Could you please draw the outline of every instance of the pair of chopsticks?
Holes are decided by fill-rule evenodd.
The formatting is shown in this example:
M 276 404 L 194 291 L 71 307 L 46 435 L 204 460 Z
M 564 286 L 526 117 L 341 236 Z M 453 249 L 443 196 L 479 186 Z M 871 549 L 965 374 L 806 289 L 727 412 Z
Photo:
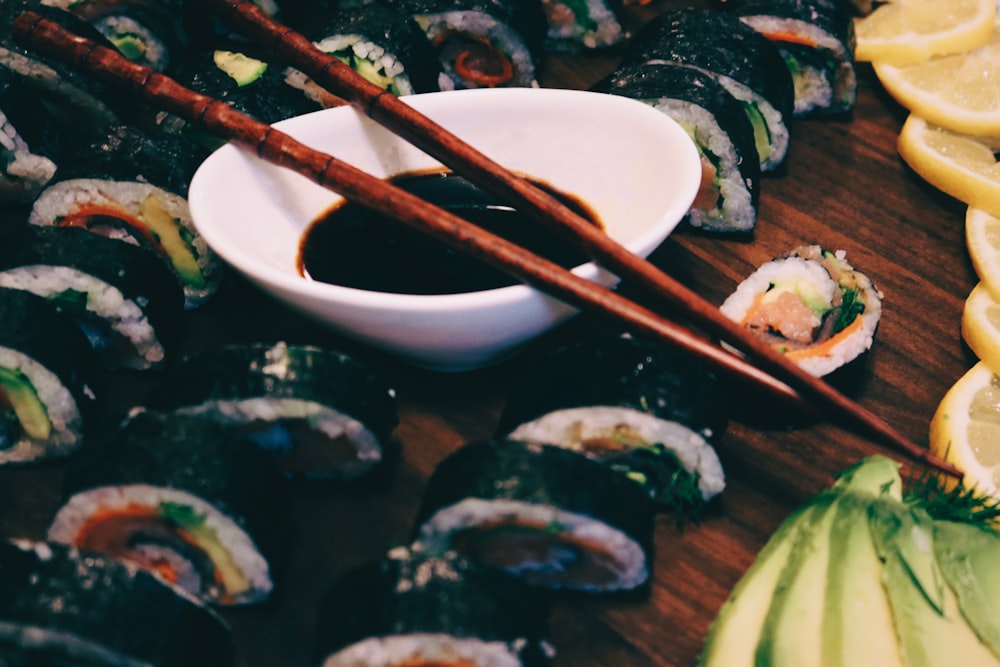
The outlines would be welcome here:
M 272 20 L 248 0 L 204 0 L 205 7 L 247 37 L 272 50 L 278 58 L 299 69 L 330 92 L 343 98 L 371 118 L 471 181 L 540 222 L 554 226 L 583 247 L 594 260 L 623 279 L 628 279 L 686 315 L 690 320 L 756 361 L 759 367 L 609 289 L 596 284 L 363 171 L 309 147 L 266 124 L 257 121 L 212 98 L 187 89 L 166 76 L 126 59 L 117 51 L 70 32 L 34 12 L 23 12 L 12 24 L 13 38 L 26 47 L 60 60 L 100 80 L 132 90 L 142 98 L 201 129 L 250 150 L 264 160 L 289 169 L 351 200 L 417 228 L 571 305 L 614 317 L 636 331 L 695 355 L 715 370 L 742 378 L 785 401 L 815 414 L 822 411 L 864 430 L 911 457 L 950 475 L 962 476 L 956 468 L 911 441 L 874 414 L 802 369 L 725 315 L 718 308 L 616 242 L 547 193 L 493 161 L 382 88 L 367 81 L 342 62 L 316 48 L 306 37 Z

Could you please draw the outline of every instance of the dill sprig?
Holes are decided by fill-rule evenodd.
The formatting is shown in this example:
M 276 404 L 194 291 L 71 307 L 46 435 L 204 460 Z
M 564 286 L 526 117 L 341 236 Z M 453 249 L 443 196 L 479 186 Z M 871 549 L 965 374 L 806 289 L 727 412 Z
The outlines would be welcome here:
M 956 483 L 946 483 L 938 474 L 926 472 L 909 480 L 905 486 L 904 501 L 919 506 L 935 519 L 975 524 L 985 528 L 997 528 L 1000 524 L 997 520 L 1000 516 L 1000 500 L 993 496 L 982 493 L 960 481 Z

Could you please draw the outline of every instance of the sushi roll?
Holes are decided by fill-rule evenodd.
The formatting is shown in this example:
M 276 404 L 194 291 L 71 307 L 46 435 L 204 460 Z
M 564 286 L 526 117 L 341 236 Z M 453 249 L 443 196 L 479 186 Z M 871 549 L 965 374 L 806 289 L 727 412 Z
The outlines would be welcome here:
M 307 35 L 318 49 L 343 61 L 367 80 L 399 96 L 437 91 L 441 88 L 443 72 L 428 38 L 411 16 L 372 3 L 364 7 L 338 10 L 318 27 L 310 29 Z M 327 100 L 330 94 L 297 69 L 289 68 L 286 73 L 286 79 L 292 86 L 301 88 L 324 106 L 334 106 L 344 102 Z
M 795 92 L 794 114 L 799 117 L 846 113 L 852 109 L 857 95 L 857 81 L 854 57 L 856 41 L 852 14 L 844 0 L 727 0 L 727 10 L 770 39 L 779 49 L 792 75 Z
M 777 47 L 755 30 L 731 14 L 707 9 L 684 9 L 665 12 L 645 24 L 628 43 L 621 61 L 626 64 L 657 63 L 675 63 L 698 68 L 714 76 L 743 106 L 754 128 L 755 142 L 762 170 L 772 170 L 782 163 L 787 153 L 790 135 L 788 125 L 794 110 L 794 87 L 792 78 Z
M 57 665 L 183 667 L 225 667 L 234 663 L 234 649 L 229 626 L 214 611 L 188 595 L 141 570 L 93 552 L 82 551 L 56 543 L 18 539 L 0 541 L 0 651 L 0 661 L 6 665 Z
M 462 665 L 466 667 L 530 667 L 548 665 L 553 651 L 547 641 L 549 603 L 543 594 L 520 581 L 481 567 L 453 552 L 434 554 L 399 546 L 377 561 L 357 567 L 341 576 L 328 591 L 321 605 L 317 627 L 317 664 L 326 667 L 401 667 L 417 665 Z
M 0 246 L 0 287 L 26 290 L 48 299 L 72 318 L 86 334 L 102 365 L 110 369 L 148 370 L 161 367 L 179 334 L 183 313 L 183 294 L 179 285 L 167 268 L 146 250 L 121 241 L 102 237 L 80 228 L 27 226 Z
M 7 115 L 0 109 L 0 202 L 13 204 L 30 203 L 37 197 L 39 193 L 53 178 L 57 169 L 56 163 L 48 156 L 34 152 L 25 139 L 19 134 L 18 129 Z
M 41 0 L 42 4 L 62 8 L 85 20 L 104 36 L 128 59 L 161 72 L 167 72 L 179 57 L 185 44 L 179 17 L 171 14 L 165 6 L 155 0 Z
M 469 442 L 443 460 L 431 474 L 416 521 L 415 545 L 431 552 L 457 551 L 482 565 L 512 574 L 539 588 L 604 593 L 640 590 L 648 581 L 653 563 L 654 507 L 640 487 L 620 474 L 580 453 L 560 447 L 502 439 Z
M 171 367 L 161 383 L 147 399 L 147 404 L 161 410 L 172 410 L 179 414 L 209 418 L 242 434 L 273 455 L 286 475 L 351 482 L 375 470 L 383 463 L 392 432 L 398 422 L 394 391 L 361 362 L 343 353 L 305 345 L 291 345 L 281 342 L 225 345 L 189 357 Z
M 697 360 L 630 334 L 605 332 L 568 343 L 529 361 L 530 368 L 517 379 L 499 420 L 498 434 L 507 438 L 559 446 L 578 451 L 635 481 L 661 510 L 672 511 L 681 519 L 698 517 L 704 505 L 722 492 L 726 484 L 722 466 L 710 441 L 724 430 L 728 419 L 722 387 L 714 375 Z
M 817 245 L 800 247 L 763 265 L 739 285 L 721 306 L 721 311 L 770 343 L 805 370 L 816 376 L 826 376 L 857 359 L 871 348 L 882 310 L 882 295 L 869 278 L 846 261 L 846 252 L 826 250 Z
M 588 0 L 581 2 L 562 0 L 541 0 L 547 21 L 547 31 L 545 45 L 546 51 L 565 52 L 578 52 L 584 50 L 608 49 L 619 45 L 625 40 L 626 34 L 611 4 L 603 0 Z
M 537 87 L 536 64 L 541 55 L 547 30 L 546 18 L 539 0 L 388 0 L 386 4 L 398 11 L 413 16 L 428 37 L 450 82 L 448 86 L 442 85 L 442 89 L 509 86 Z
M 712 76 L 696 68 L 664 63 L 648 63 L 621 67 L 594 85 L 592 89 L 597 92 L 626 96 L 647 103 L 671 117 L 689 133 L 701 154 L 702 170 L 702 184 L 686 220 L 690 226 L 714 232 L 749 232 L 756 226 L 761 171 L 753 127 L 741 103 Z
M 21 290 L 0 289 L 0 464 L 26 463 L 66 456 L 76 450 L 82 443 L 85 428 L 92 416 L 95 400 L 96 361 L 87 340 L 71 320 L 42 298 Z
M 108 428 L 79 450 L 66 474 L 64 500 L 48 528 L 47 539 L 102 553 L 144 568 L 206 602 L 222 606 L 256 604 L 268 599 L 274 590 L 273 571 L 283 556 L 287 538 L 288 510 L 285 482 L 270 459 L 248 442 L 209 420 L 166 414 L 134 408 L 117 428 Z
M 194 228 L 186 196 L 189 182 L 208 151 L 193 141 L 164 132 L 145 131 L 133 126 L 113 125 L 72 142 L 63 150 L 59 175 L 34 201 L 29 220 L 33 225 L 77 227 L 144 247 L 159 256 L 174 274 L 184 290 L 186 307 L 190 309 L 201 305 L 217 292 L 224 272 L 222 264 Z

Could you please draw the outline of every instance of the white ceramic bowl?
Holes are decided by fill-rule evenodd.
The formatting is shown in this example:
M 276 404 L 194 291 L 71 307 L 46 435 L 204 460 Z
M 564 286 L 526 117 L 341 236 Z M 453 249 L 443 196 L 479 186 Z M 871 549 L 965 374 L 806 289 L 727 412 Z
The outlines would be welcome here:
M 208 157 L 190 184 L 189 200 L 194 223 L 209 245 L 230 265 L 268 293 L 336 331 L 393 354 L 414 365 L 444 371 L 469 370 L 495 363 L 576 312 L 573 308 L 525 285 L 451 295 L 411 295 L 367 291 L 311 281 L 297 273 L 300 238 L 310 222 L 342 198 L 294 173 L 270 164 L 244 150 L 229 144 Z M 466 90 L 410 96 L 402 99 L 505 166 L 530 175 L 585 201 L 596 213 L 608 234 L 636 254 L 647 256 L 670 234 L 688 211 L 698 190 L 701 172 L 698 153 L 689 137 L 673 120 L 645 104 L 622 97 L 572 90 L 518 88 Z M 437 162 L 350 107 L 339 107 L 283 121 L 275 126 L 309 145 L 381 177 L 438 166 Z M 611 286 L 618 278 L 591 263 L 574 268 L 575 274 Z

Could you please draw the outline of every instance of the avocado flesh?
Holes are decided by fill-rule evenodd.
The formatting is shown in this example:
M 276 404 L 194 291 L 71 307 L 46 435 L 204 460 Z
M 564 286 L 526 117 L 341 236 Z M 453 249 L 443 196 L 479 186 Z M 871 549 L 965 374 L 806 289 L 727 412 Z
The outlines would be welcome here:
M 206 524 L 204 515 L 198 513 L 187 505 L 167 502 L 160 505 L 160 514 L 183 530 L 203 552 L 213 564 L 217 578 L 224 591 L 222 601 L 239 595 L 250 589 L 251 585 L 217 534 Z
M 917 588 L 922 592 L 931 608 L 940 613 L 944 608 L 945 583 L 933 551 L 933 520 L 924 512 L 890 499 L 880 499 L 870 505 L 869 522 L 876 548 L 884 561 L 890 556 L 896 557 L 909 574 Z
M 743 102 L 743 106 L 753 129 L 755 144 L 760 161 L 763 162 L 769 158 L 772 152 L 771 137 L 769 129 L 765 118 L 757 105 L 752 102 Z
M 191 248 L 181 235 L 178 222 L 170 215 L 158 198 L 154 195 L 149 195 L 141 203 L 140 208 L 142 221 L 156 238 L 183 283 L 197 289 L 205 288 L 206 280 Z
M 37 440 L 45 440 L 50 436 L 52 425 L 45 406 L 39 397 L 30 379 L 22 372 L 16 369 L 0 366 L 0 391 L 11 406 L 22 430 L 28 437 Z
M 222 50 L 216 50 L 213 55 L 215 65 L 233 79 L 240 88 L 256 81 L 263 75 L 267 68 L 267 63 L 247 56 L 241 53 Z
M 792 552 L 792 548 L 800 531 L 804 529 L 811 514 L 810 507 L 804 507 L 785 520 L 772 536 L 735 587 L 710 627 L 698 665 L 702 667 L 750 667 L 753 663 L 754 650 L 779 578 Z
M 992 530 L 969 524 L 946 521 L 936 521 L 934 525 L 934 550 L 944 578 L 956 595 L 961 612 L 978 635 L 996 654 L 1000 656 L 1000 534 Z

